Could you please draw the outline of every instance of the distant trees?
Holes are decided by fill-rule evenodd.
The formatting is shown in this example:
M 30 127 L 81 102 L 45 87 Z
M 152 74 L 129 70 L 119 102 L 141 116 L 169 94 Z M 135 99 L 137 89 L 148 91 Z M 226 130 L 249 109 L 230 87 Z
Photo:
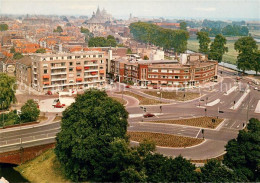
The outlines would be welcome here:
M 244 73 L 246 71 L 244 70 L 248 70 L 252 69 L 256 71 L 256 75 L 259 70 L 260 65 L 259 52 L 258 47 L 255 40 L 251 37 L 250 36 L 246 37 L 243 37 L 238 39 L 235 43 L 234 47 L 236 51 L 238 51 L 237 61 L 237 65 L 239 69 L 243 70 Z
M 85 36 L 85 42 L 88 42 L 90 39 L 94 37 L 94 34 L 89 31 L 88 29 L 81 27 L 80 32 L 81 30 L 81 34 L 82 32 Z
M 37 49 L 35 53 L 46 53 L 46 49 L 42 48 L 38 49 Z
M 24 122 L 29 122 L 36 121 L 39 116 L 40 112 L 39 108 L 38 110 L 38 104 L 31 99 L 29 100 L 22 106 L 21 111 L 21 121 Z
M 206 54 L 210 53 L 209 52 L 209 43 L 211 42 L 209 36 L 207 32 L 197 32 L 197 38 L 199 41 L 199 52 Z
M 228 47 L 224 46 L 226 45 L 226 39 L 223 35 L 219 34 L 217 34 L 213 42 L 211 43 L 210 48 L 209 55 L 209 59 L 218 60 L 216 61 L 221 62 L 222 60 L 222 56 L 223 58 L 224 53 L 228 52 Z
M 109 46 L 113 47 L 117 46 L 117 44 L 116 40 L 114 36 L 108 35 L 107 38 L 101 37 L 93 37 L 89 39 L 88 44 L 89 47 L 109 47 Z
M 256 119 L 253 118 L 249 120 L 249 123 L 246 129 L 239 131 L 238 137 L 236 139 L 230 140 L 226 146 L 226 150 L 227 152 L 224 156 L 224 158 L 223 163 L 230 168 L 240 176 L 244 181 L 255 182 L 259 182 L 260 180 L 260 121 Z
M 11 46 L 10 53 L 15 53 L 15 49 L 16 48 L 12 47 Z
M 61 26 L 57 26 L 57 28 L 52 31 L 54 32 L 58 32 L 59 33 L 63 32 L 63 30 Z
M 164 48 L 165 50 L 169 50 L 173 49 L 176 53 L 182 53 L 186 51 L 187 49 L 187 40 L 189 36 L 188 32 L 184 30 L 177 30 L 165 29 L 153 24 L 142 22 L 135 22 L 137 23 L 132 23 L 130 26 L 130 31 L 133 35 L 134 39 L 141 42 L 150 44 L 150 43 Z
M 0 31 L 4 31 L 8 30 L 8 25 L 6 24 L 0 24 Z
M 15 92 L 16 88 L 15 82 L 16 82 L 15 78 L 7 75 L 7 74 L 4 73 L 0 73 L 0 108 L 1 110 L 6 109 L 8 109 L 12 103 L 16 102 Z
M 183 30 L 187 30 L 187 23 L 185 22 L 180 22 L 180 29 Z
M 15 52 L 13 56 L 13 59 L 17 60 L 23 58 L 23 55 L 19 52 Z

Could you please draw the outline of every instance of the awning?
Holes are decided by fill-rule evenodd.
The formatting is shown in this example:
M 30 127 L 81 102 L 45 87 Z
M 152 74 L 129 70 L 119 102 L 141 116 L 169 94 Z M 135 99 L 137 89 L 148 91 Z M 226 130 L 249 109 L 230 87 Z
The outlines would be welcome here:
M 43 82 L 44 85 L 49 85 L 51 83 L 49 82 Z
M 88 70 L 90 68 L 88 67 L 84 67 L 85 70 Z
M 81 82 L 82 80 L 82 78 L 77 78 L 76 80 L 77 82 Z
M 43 75 L 44 80 L 45 79 L 49 79 L 50 77 L 50 75 Z
M 105 71 L 104 70 L 100 70 L 99 73 L 104 74 Z
M 96 75 L 98 73 L 96 72 L 91 72 L 91 75 Z
M 77 66 L 76 69 L 77 70 L 82 70 L 82 67 L 81 66 Z

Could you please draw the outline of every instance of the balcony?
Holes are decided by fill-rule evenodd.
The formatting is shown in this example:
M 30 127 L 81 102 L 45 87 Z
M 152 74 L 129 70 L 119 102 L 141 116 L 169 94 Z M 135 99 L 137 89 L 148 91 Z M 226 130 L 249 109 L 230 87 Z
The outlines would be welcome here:
M 52 78 L 51 81 L 63 81 L 67 80 L 67 78 Z
M 66 75 L 68 73 L 66 72 L 53 72 L 55 73 L 51 73 L 51 75 L 62 75 L 62 74 Z
M 84 78 L 91 78 L 98 77 L 98 75 L 88 75 L 84 76 Z
M 56 67 L 51 67 L 52 70 L 57 69 L 66 69 L 68 67 L 64 66 L 54 66 Z
M 96 69 L 92 69 L 90 70 L 86 70 L 83 72 L 98 72 L 100 70 Z

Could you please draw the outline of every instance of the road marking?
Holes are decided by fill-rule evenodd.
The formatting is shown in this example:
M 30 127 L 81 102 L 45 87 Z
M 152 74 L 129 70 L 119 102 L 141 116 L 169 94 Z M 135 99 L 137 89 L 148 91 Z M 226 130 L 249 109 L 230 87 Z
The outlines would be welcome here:
M 200 129 L 197 134 L 196 137 L 197 138 L 201 130 L 202 129 Z
M 186 131 L 184 130 L 179 130 L 182 131 Z
M 238 129 L 240 125 L 238 125 L 237 127 Z
M 236 121 L 229 127 L 231 128 L 235 125 Z
M 181 133 L 176 133 L 179 134 L 183 134 Z

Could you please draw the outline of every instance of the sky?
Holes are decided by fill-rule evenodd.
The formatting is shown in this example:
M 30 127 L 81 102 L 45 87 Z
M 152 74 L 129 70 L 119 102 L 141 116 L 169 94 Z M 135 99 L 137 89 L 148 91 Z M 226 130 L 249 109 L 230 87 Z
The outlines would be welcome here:
M 42 14 L 46 15 L 50 14 L 63 15 L 85 15 L 89 16 L 96 10 L 98 6 L 102 9 L 104 8 L 116 18 L 128 18 L 130 14 L 136 17 L 147 17 L 184 18 L 197 18 L 220 19 L 230 20 L 235 19 L 249 19 L 260 20 L 260 0 L 0 0 L 0 14 Z

